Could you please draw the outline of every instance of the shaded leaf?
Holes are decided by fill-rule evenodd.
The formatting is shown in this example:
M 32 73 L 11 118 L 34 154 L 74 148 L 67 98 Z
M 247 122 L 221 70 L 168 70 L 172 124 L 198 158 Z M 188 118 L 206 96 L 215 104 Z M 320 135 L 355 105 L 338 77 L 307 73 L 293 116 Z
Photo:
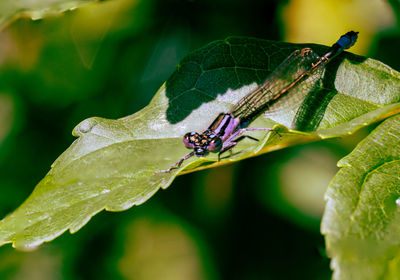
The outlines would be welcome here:
M 381 124 L 365 139 L 358 145 L 354 151 L 339 162 L 340 170 L 329 186 L 326 196 L 327 202 L 322 224 L 322 231 L 326 236 L 327 249 L 332 259 L 332 266 L 334 270 L 334 279 L 398 279 L 400 271 L 400 238 L 400 120 L 400 115 L 396 115 Z
M 308 98 L 301 105 L 302 114 L 286 114 L 285 108 L 260 117 L 252 123 L 252 127 L 272 127 L 281 134 L 282 140 L 276 134 L 257 131 L 250 133 L 260 141 L 243 140 L 235 148 L 232 156 L 227 155 L 220 162 L 216 162 L 216 154 L 205 158 L 192 158 L 184 162 L 180 169 L 167 174 L 154 174 L 156 170 L 166 169 L 188 152 L 181 142 L 182 135 L 189 131 L 203 131 L 220 112 L 229 111 L 238 100 L 262 82 L 266 75 L 296 48 L 305 46 L 248 38 L 230 38 L 214 42 L 189 54 L 179 65 L 166 84 L 162 86 L 149 105 L 133 115 L 116 120 L 109 120 L 95 117 L 85 120 L 74 129 L 74 135 L 79 137 L 54 163 L 50 171 L 37 186 L 29 198 L 15 211 L 0 222 L 0 244 L 11 243 L 17 248 L 28 250 L 42 243 L 53 239 L 68 229 L 74 233 L 88 222 L 92 216 L 104 209 L 111 211 L 121 211 L 144 202 L 160 188 L 167 188 L 177 174 L 228 163 L 297 143 L 349 134 L 370 123 L 396 113 L 400 109 L 399 73 L 376 61 L 344 53 L 330 64 L 317 92 L 327 93 L 330 99 L 325 99 L 323 94 Z M 313 131 L 307 133 L 287 129 L 298 121 L 293 118 L 314 118 L 313 114 L 306 113 L 310 110 L 318 110 L 319 120 L 314 122 Z M 313 49 L 318 53 L 323 53 L 327 48 L 313 44 Z

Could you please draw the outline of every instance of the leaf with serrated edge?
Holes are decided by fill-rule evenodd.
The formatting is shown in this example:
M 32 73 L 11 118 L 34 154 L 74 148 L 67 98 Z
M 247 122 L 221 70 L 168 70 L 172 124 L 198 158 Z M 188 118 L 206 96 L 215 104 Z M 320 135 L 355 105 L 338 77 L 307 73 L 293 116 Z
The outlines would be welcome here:
M 154 175 L 155 171 L 167 168 L 188 152 L 182 145 L 182 135 L 189 131 L 203 131 L 219 112 L 227 111 L 242 97 L 263 81 L 268 73 L 295 49 L 305 46 L 256 39 L 232 37 L 222 41 L 217 41 L 193 52 L 183 59 L 165 85 L 161 87 L 149 105 L 133 115 L 115 121 L 96 117 L 81 122 L 74 130 L 74 135 L 79 137 L 55 162 L 49 172 L 25 202 L 16 210 L 0 222 L 0 244 L 12 243 L 14 247 L 25 250 L 31 249 L 58 236 L 68 229 L 73 233 L 87 223 L 93 215 L 104 209 L 111 211 L 121 211 L 144 202 L 160 188 L 167 188 L 177 174 L 228 163 L 297 143 L 349 134 L 362 127 L 397 112 L 399 108 L 399 74 L 381 63 L 349 54 L 343 54 L 330 64 L 333 68 L 324 75 L 332 82 L 324 86 L 324 90 L 329 92 L 332 98 L 326 105 L 325 111 L 314 132 L 308 133 L 290 130 L 274 121 L 272 116 L 260 116 L 251 125 L 255 127 L 273 127 L 281 135 L 259 131 L 251 132 L 259 141 L 245 139 L 236 146 L 232 157 L 228 155 L 216 163 L 216 154 L 205 158 L 192 158 L 183 163 L 181 168 L 172 172 Z M 323 53 L 327 47 L 311 45 L 317 53 Z M 292 121 L 280 116 L 280 120 L 288 124 Z
M 386 120 L 381 124 L 365 139 L 356 147 L 354 151 L 339 162 L 341 169 L 329 185 L 326 196 L 327 202 L 322 224 L 322 231 L 326 238 L 327 249 L 332 259 L 332 267 L 334 271 L 334 279 L 397 279 L 400 272 L 399 262 L 400 258 L 400 141 L 400 114 Z

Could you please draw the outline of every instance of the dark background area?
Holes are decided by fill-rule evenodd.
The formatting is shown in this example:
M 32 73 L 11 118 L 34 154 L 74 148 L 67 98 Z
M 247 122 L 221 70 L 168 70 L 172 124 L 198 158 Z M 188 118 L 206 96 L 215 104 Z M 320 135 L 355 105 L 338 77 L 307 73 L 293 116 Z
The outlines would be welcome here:
M 235 35 L 296 42 L 328 44 L 349 29 L 360 30 L 360 41 L 354 51 L 383 61 L 395 69 L 400 68 L 397 52 L 400 42 L 394 16 L 387 2 L 381 1 L 382 7 L 362 5 L 355 10 L 358 1 L 343 1 L 350 4 L 338 12 L 338 1 L 299 0 L 293 1 L 249 1 L 118 0 L 96 3 L 58 16 L 36 21 L 20 18 L 0 32 L 0 214 L 2 218 L 22 203 L 48 171 L 52 162 L 75 140 L 70 131 L 82 120 L 94 116 L 117 118 L 132 114 L 143 108 L 173 71 L 175 66 L 187 53 L 212 41 Z M 367 131 L 361 131 L 352 137 L 292 147 L 223 167 L 178 177 L 168 189 L 160 191 L 145 204 L 120 213 L 101 212 L 75 235 L 67 233 L 29 253 L 15 251 L 8 245 L 0 248 L 0 279 L 331 279 L 331 272 L 319 228 L 323 207 L 323 193 L 337 169 L 336 162 L 350 151 Z M 304 15 L 302 6 L 307 10 L 311 16 Z M 348 18 L 352 11 L 356 16 Z

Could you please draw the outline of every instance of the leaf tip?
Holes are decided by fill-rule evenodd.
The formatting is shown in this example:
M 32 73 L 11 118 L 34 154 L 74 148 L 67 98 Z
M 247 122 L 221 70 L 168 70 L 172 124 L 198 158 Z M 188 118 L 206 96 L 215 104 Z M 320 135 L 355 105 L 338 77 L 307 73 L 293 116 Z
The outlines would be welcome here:
M 93 117 L 84 120 L 81 122 L 73 129 L 72 134 L 74 136 L 78 137 L 82 136 L 87 133 L 88 133 L 101 121 L 99 117 Z

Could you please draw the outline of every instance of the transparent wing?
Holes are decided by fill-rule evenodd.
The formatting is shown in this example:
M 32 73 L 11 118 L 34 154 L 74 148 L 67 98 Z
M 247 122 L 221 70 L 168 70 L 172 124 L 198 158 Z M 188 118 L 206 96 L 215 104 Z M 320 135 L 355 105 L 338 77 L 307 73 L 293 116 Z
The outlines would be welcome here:
M 278 123 L 285 125 L 289 128 L 296 129 L 296 119 L 298 115 L 300 109 L 303 108 L 302 104 L 310 93 L 316 91 L 319 95 L 319 87 L 323 85 L 321 85 L 321 78 L 323 75 L 325 68 L 322 64 L 321 67 L 319 67 L 305 80 L 300 83 L 296 86 L 292 88 L 290 93 L 278 100 L 274 103 L 264 112 L 264 116 L 273 120 Z
M 232 109 L 232 113 L 235 117 L 239 117 L 244 122 L 248 121 L 250 122 L 256 117 L 266 111 L 273 116 L 276 111 L 282 116 L 282 109 L 293 111 L 298 108 L 307 95 L 314 87 L 320 79 L 324 69 L 324 63 L 316 64 L 321 58 L 309 48 L 304 48 L 293 52 L 268 76 L 264 84 L 241 99 Z M 287 120 L 284 124 L 290 126 L 292 123 L 286 124 Z

